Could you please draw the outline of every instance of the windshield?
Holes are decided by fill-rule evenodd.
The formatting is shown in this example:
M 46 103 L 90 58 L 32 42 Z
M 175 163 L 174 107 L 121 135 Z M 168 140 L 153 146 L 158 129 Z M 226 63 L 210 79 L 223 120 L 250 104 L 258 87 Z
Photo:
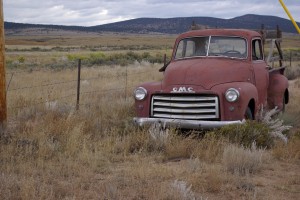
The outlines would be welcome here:
M 238 37 L 218 36 L 208 36 L 206 37 L 200 37 L 186 38 L 180 41 L 176 50 L 175 59 L 179 59 L 186 58 L 204 56 L 218 56 L 234 58 L 247 58 L 247 49 L 246 40 L 242 38 Z

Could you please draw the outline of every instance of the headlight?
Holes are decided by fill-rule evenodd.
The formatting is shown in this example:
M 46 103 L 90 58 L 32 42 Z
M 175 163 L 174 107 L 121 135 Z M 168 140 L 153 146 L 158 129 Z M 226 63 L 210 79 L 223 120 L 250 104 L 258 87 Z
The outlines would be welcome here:
M 240 95 L 239 91 L 238 90 L 233 88 L 230 88 L 226 91 L 225 96 L 226 100 L 229 102 L 233 102 L 237 101 Z
M 137 100 L 141 100 L 145 99 L 145 98 L 147 95 L 147 90 L 146 89 L 142 87 L 138 87 L 134 92 L 135 99 Z

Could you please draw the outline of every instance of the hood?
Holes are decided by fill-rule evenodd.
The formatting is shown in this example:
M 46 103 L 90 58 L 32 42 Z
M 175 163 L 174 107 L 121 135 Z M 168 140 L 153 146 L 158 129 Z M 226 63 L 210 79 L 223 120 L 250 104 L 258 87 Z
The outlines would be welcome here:
M 249 62 L 242 60 L 233 59 L 225 58 L 197 58 L 193 59 L 189 59 L 174 61 L 170 63 L 166 70 L 164 74 L 164 79 L 161 86 L 165 87 L 173 85 L 195 85 L 203 87 L 205 89 L 211 89 L 213 86 L 224 83 L 237 82 L 243 82 L 247 81 L 252 80 L 252 76 L 251 69 Z

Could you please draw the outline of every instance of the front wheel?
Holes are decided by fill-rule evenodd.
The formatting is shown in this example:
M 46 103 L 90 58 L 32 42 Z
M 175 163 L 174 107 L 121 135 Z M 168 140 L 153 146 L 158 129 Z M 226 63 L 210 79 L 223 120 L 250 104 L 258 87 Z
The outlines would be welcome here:
M 281 113 L 284 113 L 285 111 L 285 105 L 286 107 L 285 102 L 286 102 L 285 98 L 285 94 L 283 97 L 283 103 L 281 111 Z
M 245 120 L 253 120 L 253 115 L 251 110 L 250 107 L 247 107 L 247 108 L 244 115 Z

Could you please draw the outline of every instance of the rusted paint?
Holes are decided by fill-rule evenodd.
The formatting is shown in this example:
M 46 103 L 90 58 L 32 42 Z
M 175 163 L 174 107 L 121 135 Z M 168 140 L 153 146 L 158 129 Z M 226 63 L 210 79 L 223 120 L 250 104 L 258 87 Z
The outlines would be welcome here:
M 215 85 L 232 82 L 247 82 L 247 80 L 252 78 L 250 73 L 251 69 L 250 62 L 238 60 L 228 60 L 228 58 L 214 58 L 198 57 L 200 58 L 180 60 L 170 63 L 165 72 L 163 82 L 162 81 L 163 87 L 170 85 L 196 85 L 201 86 L 206 89 L 209 89 Z M 236 75 L 239 74 L 239 76 Z
M 278 109 L 282 109 L 284 105 L 283 106 L 283 102 L 284 94 L 288 87 L 288 82 L 287 78 L 280 73 L 280 70 L 276 71 L 273 71 L 270 75 L 269 85 L 268 92 L 268 105 L 269 109 L 272 109 L 276 107 L 277 105 Z
M 254 99 L 256 103 L 258 100 L 258 96 L 256 87 L 251 83 L 243 82 L 234 82 L 230 83 L 222 84 L 216 86 L 212 88 L 213 91 L 217 91 L 218 95 L 220 99 L 220 107 L 222 115 L 221 116 L 221 120 L 227 121 L 232 120 L 238 120 L 243 119 L 246 110 L 249 103 L 251 99 Z M 225 91 L 229 88 L 236 88 L 240 93 L 240 98 L 237 102 L 233 102 L 231 103 L 226 101 L 226 100 L 224 96 Z M 230 111 L 229 109 L 232 105 L 234 107 L 234 111 Z M 255 109 L 256 113 L 257 109 Z

